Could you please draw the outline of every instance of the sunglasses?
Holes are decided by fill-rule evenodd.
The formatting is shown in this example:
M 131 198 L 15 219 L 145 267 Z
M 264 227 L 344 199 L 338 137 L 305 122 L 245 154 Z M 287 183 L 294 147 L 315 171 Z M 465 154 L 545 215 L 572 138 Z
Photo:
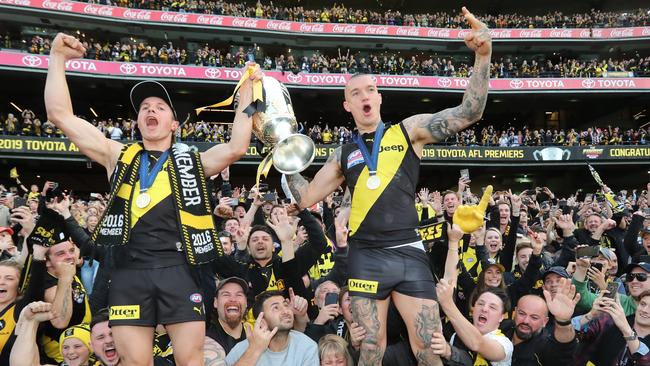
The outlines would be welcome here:
M 646 273 L 628 273 L 626 276 L 626 282 L 631 282 L 635 279 L 640 282 L 645 282 L 648 278 L 648 274 Z

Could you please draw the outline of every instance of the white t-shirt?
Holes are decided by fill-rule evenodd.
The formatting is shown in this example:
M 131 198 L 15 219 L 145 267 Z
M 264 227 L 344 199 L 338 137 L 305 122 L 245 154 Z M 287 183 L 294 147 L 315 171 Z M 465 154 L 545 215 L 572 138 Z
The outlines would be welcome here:
M 255 366 L 320 366 L 318 351 L 318 347 L 316 343 L 303 333 L 291 330 L 289 334 L 289 342 L 288 346 L 285 350 L 278 352 L 274 352 L 267 349 L 260 357 Z M 240 359 L 247 349 L 249 345 L 248 340 L 244 340 L 236 345 L 226 357 L 226 365 L 233 366 Z
M 502 346 L 505 353 L 505 358 L 501 360 L 497 361 L 490 361 L 491 366 L 511 366 L 512 360 L 512 356 L 514 347 L 510 339 L 509 339 L 498 330 L 493 331 L 482 336 L 497 342 Z M 450 340 L 450 344 L 454 344 L 456 334 L 454 333 Z M 474 365 L 482 365 L 482 363 L 476 363 L 475 361 Z M 478 355 L 479 358 L 483 356 Z

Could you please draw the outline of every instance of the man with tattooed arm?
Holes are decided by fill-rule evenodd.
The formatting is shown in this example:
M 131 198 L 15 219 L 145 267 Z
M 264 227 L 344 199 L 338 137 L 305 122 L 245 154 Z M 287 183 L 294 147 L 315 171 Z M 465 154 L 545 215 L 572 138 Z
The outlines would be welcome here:
M 420 160 L 424 145 L 443 141 L 481 118 L 487 99 L 491 50 L 491 41 L 487 27 L 464 7 L 463 14 L 471 29 L 465 39 L 466 46 L 475 51 L 474 70 L 461 104 L 437 113 L 415 115 L 393 125 L 383 123 L 380 114 L 382 98 L 372 77 L 358 74 L 351 77 L 345 88 L 344 109 L 352 114 L 358 131 L 352 142 L 338 148 L 310 183 L 298 174 L 286 176 L 294 198 L 301 208 L 308 207 L 320 201 L 346 181 L 352 197 L 342 203 L 351 209 L 349 225 L 349 283 L 354 320 L 365 328 L 367 334 L 362 344 L 359 366 L 380 365 L 386 345 L 386 317 L 389 301 L 393 301 L 407 325 L 411 347 L 420 365 L 442 365 L 441 360 L 430 349 L 432 333 L 440 329 L 438 304 L 435 300 L 435 286 L 423 245 L 417 232 L 418 218 L 413 201 L 418 180 Z

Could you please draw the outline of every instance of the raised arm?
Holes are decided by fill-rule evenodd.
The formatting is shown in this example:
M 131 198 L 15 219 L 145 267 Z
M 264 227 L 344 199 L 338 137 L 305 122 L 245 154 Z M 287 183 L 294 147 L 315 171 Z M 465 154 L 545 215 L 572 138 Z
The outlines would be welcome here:
M 16 339 L 14 345 L 10 351 L 10 365 L 15 366 L 29 366 L 40 365 L 39 354 L 38 347 L 36 343 L 36 335 L 40 323 L 50 320 L 55 316 L 51 304 L 42 302 L 33 302 L 28 305 L 21 311 L 16 328 Z
M 344 179 L 340 165 L 341 155 L 341 147 L 338 147 L 319 171 L 311 182 L 309 182 L 299 174 L 287 175 L 287 182 L 292 195 L 298 205 L 302 209 L 309 207 L 321 201 L 343 183 Z
M 76 38 L 59 32 L 53 41 L 49 61 L 49 66 L 44 93 L 45 105 L 48 119 L 61 129 L 64 133 L 79 149 L 85 155 L 105 167 L 109 176 L 113 171 L 123 144 L 106 138 L 96 127 L 84 120 L 75 116 L 65 75 L 65 63 L 69 60 L 82 57 L 86 50 Z
M 465 38 L 466 45 L 475 52 L 475 61 L 472 75 L 470 79 L 461 104 L 457 107 L 449 108 L 433 114 L 421 114 L 412 116 L 402 121 L 409 134 L 411 141 L 416 146 L 416 151 L 420 151 L 423 145 L 436 142 L 441 142 L 477 121 L 481 118 L 486 104 L 489 85 L 489 72 L 491 53 L 491 39 L 486 25 L 475 18 L 467 9 L 463 7 L 463 14 L 472 30 Z
M 243 83 L 239 90 L 240 95 L 238 105 L 233 123 L 231 138 L 229 142 L 224 144 L 218 144 L 201 154 L 201 160 L 206 175 L 209 176 L 219 173 L 245 155 L 250 144 L 250 140 L 252 131 L 252 119 L 244 110 L 250 105 L 253 100 L 253 82 L 261 79 L 263 75 L 258 65 L 254 63 L 249 63 L 246 67 L 255 70 L 248 80 Z

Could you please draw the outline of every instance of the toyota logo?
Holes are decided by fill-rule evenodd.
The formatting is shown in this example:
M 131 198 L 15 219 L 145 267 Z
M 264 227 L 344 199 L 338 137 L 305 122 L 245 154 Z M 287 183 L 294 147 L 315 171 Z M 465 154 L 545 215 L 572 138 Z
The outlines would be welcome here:
M 40 57 L 33 55 L 25 55 L 27 56 L 23 56 L 22 61 L 23 64 L 29 67 L 37 67 L 41 65 L 42 61 Z
M 509 84 L 511 88 L 516 89 L 520 89 L 523 87 L 524 83 L 522 80 L 516 79 L 512 79 Z
M 205 76 L 211 79 L 216 79 L 220 77 L 221 76 L 221 72 L 219 69 L 215 68 L 207 68 L 204 72 Z
M 287 80 L 292 83 L 300 83 L 302 80 L 302 75 L 298 74 L 288 73 L 287 76 Z
M 129 75 L 133 74 L 137 71 L 137 67 L 135 65 L 127 63 L 123 63 L 125 64 L 120 65 L 120 70 L 123 74 L 127 74 Z
M 582 82 L 582 86 L 585 88 L 590 89 L 594 87 L 595 83 L 596 82 L 592 79 L 584 79 Z
M 452 83 L 450 79 L 448 78 L 439 78 L 437 82 L 439 86 L 444 88 L 448 88 L 450 87 Z

